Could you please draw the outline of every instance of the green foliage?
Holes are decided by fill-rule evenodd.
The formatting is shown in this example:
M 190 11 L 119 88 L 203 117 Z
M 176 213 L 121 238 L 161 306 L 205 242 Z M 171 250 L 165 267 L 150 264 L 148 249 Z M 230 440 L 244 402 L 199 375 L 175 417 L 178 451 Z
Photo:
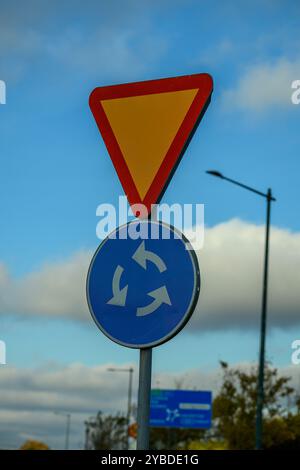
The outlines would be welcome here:
M 217 434 L 228 442 L 229 449 L 253 449 L 255 444 L 255 426 L 256 410 L 257 388 L 257 371 L 254 367 L 247 371 L 243 371 L 239 369 L 230 369 L 227 363 L 221 362 L 221 366 L 223 371 L 223 383 L 220 391 L 213 403 L 213 415 Z M 287 385 L 290 379 L 287 377 L 279 377 L 277 369 L 273 369 L 267 364 L 265 368 L 265 375 L 264 406 L 265 412 L 264 421 L 263 444 L 264 448 L 270 448 L 288 440 L 293 439 L 294 434 L 291 430 L 283 407 L 283 402 L 295 391 Z
M 271 444 L 269 443 L 269 448 L 273 450 L 300 450 L 300 418 L 299 407 L 296 414 L 288 414 L 288 416 L 279 423 L 270 422 L 266 425 L 271 427 L 266 429 L 266 438 L 270 435 L 274 436 Z M 278 429 L 279 425 L 282 428 L 280 433 L 278 433 Z M 281 440 L 277 437 L 282 436 Z
M 120 414 L 104 416 L 99 412 L 94 421 L 86 423 L 87 429 L 87 433 L 89 437 L 89 448 L 96 450 L 119 450 L 126 449 L 127 441 L 127 418 Z
M 185 429 L 156 428 L 151 428 L 150 433 L 150 448 L 158 450 L 174 450 L 179 449 L 181 450 L 188 449 L 190 442 L 199 440 L 205 436 L 205 430 Z
M 195 441 L 191 441 L 188 446 L 187 450 L 227 450 L 227 444 L 225 441 L 221 440 L 207 439 L 209 440 Z

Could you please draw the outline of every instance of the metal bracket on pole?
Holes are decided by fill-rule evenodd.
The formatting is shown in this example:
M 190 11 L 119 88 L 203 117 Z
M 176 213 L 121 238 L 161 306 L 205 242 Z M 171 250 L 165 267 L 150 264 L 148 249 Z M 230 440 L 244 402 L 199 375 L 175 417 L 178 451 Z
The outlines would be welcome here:
M 137 435 L 137 450 L 149 450 L 149 444 L 150 426 L 149 427 L 150 412 L 151 381 L 152 363 L 152 348 L 142 349 L 140 351 L 139 378 L 138 400 L 137 421 L 138 426 Z

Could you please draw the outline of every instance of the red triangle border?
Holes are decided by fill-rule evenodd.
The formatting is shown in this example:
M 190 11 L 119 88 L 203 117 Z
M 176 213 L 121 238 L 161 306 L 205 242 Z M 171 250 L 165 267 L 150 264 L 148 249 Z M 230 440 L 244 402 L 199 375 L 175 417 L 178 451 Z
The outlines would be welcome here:
M 121 183 L 126 194 L 130 205 L 139 204 L 144 204 L 149 215 L 151 212 L 151 206 L 159 202 L 193 135 L 209 104 L 213 88 L 213 82 L 212 77 L 208 74 L 204 73 L 192 75 L 139 82 L 108 86 L 95 88 L 92 92 L 89 99 L 89 105 Z M 195 88 L 199 89 L 159 169 L 144 198 L 145 199 L 141 199 L 135 184 L 101 103 L 102 100 L 130 97 L 176 91 L 181 91 Z

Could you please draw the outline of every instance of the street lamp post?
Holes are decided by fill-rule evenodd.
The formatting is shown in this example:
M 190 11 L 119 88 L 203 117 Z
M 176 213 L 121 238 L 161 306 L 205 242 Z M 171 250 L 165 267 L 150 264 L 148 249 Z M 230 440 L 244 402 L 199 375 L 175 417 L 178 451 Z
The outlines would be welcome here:
M 68 450 L 69 448 L 69 443 L 70 429 L 71 415 L 72 414 L 58 411 L 56 411 L 53 413 L 57 415 L 64 416 L 66 419 L 66 427 L 65 444 L 65 450 Z
M 255 449 L 261 449 L 262 445 L 263 417 L 264 393 L 264 379 L 265 357 L 266 323 L 267 325 L 267 303 L 268 281 L 268 271 L 269 249 L 270 224 L 271 206 L 271 202 L 277 200 L 272 196 L 272 192 L 270 188 L 268 189 L 267 193 L 264 193 L 237 181 L 230 178 L 226 177 L 221 173 L 213 170 L 205 172 L 211 175 L 225 180 L 250 191 L 265 198 L 267 202 L 266 225 L 265 250 L 264 263 L 263 285 L 262 300 L 261 322 L 260 329 L 260 339 L 259 362 L 257 389 L 256 427 L 255 442 Z
M 127 414 L 127 449 L 129 449 L 129 431 L 131 411 L 132 393 L 132 386 L 133 374 L 134 370 L 131 366 L 130 368 L 108 368 L 107 370 L 110 372 L 125 372 L 129 373 L 128 395 Z

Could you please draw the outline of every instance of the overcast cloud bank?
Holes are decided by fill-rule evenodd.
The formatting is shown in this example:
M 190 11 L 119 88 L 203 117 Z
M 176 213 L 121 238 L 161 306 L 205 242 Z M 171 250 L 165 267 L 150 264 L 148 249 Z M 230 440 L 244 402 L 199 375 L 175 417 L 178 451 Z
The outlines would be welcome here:
M 53 448 L 63 448 L 65 433 L 65 417 L 54 414 L 54 411 L 70 412 L 72 416 L 71 421 L 71 448 L 83 448 L 84 442 L 84 421 L 95 414 L 100 410 L 106 413 L 126 412 L 127 402 L 127 384 L 122 374 L 112 374 L 106 371 L 108 367 L 120 367 L 120 364 L 105 364 L 98 366 L 87 366 L 78 363 L 65 366 L 58 366 L 45 364 L 44 367 L 23 369 L 7 366 L 0 368 L 0 448 L 18 447 L 24 440 L 31 438 L 44 441 Z M 220 386 L 222 377 L 219 367 L 208 372 L 194 369 L 176 373 L 165 372 L 153 376 L 152 388 L 175 388 L 209 390 L 216 394 Z M 299 366 L 288 366 L 280 369 L 280 373 L 291 377 L 291 385 L 297 389 L 299 385 Z M 135 369 L 133 402 L 136 403 L 137 381 L 137 365 L 131 364 Z M 245 363 L 236 366 L 248 370 L 252 364 Z M 128 367 L 129 364 L 121 364 L 122 367 Z
M 201 329 L 250 328 L 258 326 L 261 303 L 265 227 L 236 220 L 232 220 L 205 230 L 204 248 L 198 252 L 201 275 L 201 292 L 196 311 L 191 322 L 191 332 Z M 57 263 L 45 265 L 38 271 L 30 273 L 18 280 L 11 277 L 6 266 L 0 264 L 0 311 L 1 315 L 12 314 L 31 316 L 63 317 L 67 319 L 84 321 L 90 318 L 86 302 L 85 291 L 86 276 L 93 251 L 75 253 L 71 258 Z M 271 233 L 269 294 L 269 322 L 271 327 L 291 327 L 300 324 L 300 269 L 300 234 L 273 227 Z

